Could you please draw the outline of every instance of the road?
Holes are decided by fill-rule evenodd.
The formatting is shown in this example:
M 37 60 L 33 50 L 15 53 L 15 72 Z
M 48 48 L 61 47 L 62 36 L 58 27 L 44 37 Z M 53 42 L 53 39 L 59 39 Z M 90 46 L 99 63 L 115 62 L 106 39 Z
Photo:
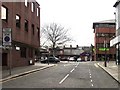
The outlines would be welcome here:
M 3 88 L 118 88 L 118 82 L 116 81 L 104 71 L 93 62 L 68 62 L 64 63 L 60 63 L 53 67 L 46 69 L 27 75 L 17 78 L 11 80 L 3 83 Z

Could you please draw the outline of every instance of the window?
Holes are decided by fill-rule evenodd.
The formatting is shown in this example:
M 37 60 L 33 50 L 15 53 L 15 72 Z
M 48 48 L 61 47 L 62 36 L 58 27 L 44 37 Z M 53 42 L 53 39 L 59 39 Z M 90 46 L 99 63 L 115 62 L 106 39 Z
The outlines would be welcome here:
M 31 48 L 29 48 L 28 54 L 30 58 L 33 58 L 33 49 Z
M 32 32 L 34 36 L 34 24 L 32 24 Z
M 37 16 L 39 16 L 39 8 L 37 8 Z
M 24 47 L 22 47 L 20 48 L 21 52 L 21 57 L 26 58 L 26 48 Z
M 1 19 L 5 21 L 7 21 L 8 17 L 8 9 L 6 7 L 2 6 L 1 7 Z
M 15 48 L 18 52 L 20 49 L 20 47 L 19 46 L 15 46 Z
M 37 28 L 38 38 L 40 37 L 40 32 L 39 28 Z
M 31 4 L 31 9 L 33 13 L 35 9 L 35 6 L 33 2 Z
M 29 21 L 25 20 L 25 31 L 28 31 L 28 22 Z
M 20 29 L 20 16 L 18 15 L 16 15 L 16 27 L 19 27 Z
M 104 43 L 98 43 L 96 44 L 97 48 L 103 48 L 104 47 Z
M 25 5 L 27 8 L 27 0 L 25 0 Z

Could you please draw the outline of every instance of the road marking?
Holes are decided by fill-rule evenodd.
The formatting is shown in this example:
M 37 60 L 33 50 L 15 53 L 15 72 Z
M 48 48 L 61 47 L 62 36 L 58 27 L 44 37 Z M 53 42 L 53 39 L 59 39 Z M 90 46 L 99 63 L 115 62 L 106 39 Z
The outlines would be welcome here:
M 93 84 L 91 84 L 92 86 L 93 88 Z
M 90 77 L 91 79 L 91 74 Z
M 91 76 L 91 72 L 89 68 L 90 80 L 91 78 L 90 83 L 91 81 L 91 85 L 93 88 L 93 81 Z M 94 65 L 95 65 L 95 64 L 94 63 Z
M 98 68 L 98 66 L 96 63 L 93 65 L 96 65 L 94 66 Z
M 69 74 L 68 74 L 58 83 L 61 84 L 68 78 Z
M 75 67 L 77 67 L 76 65 Z
M 89 75 L 91 72 L 89 68 L 89 70 Z
M 74 67 L 70 72 L 72 73 L 75 69 Z

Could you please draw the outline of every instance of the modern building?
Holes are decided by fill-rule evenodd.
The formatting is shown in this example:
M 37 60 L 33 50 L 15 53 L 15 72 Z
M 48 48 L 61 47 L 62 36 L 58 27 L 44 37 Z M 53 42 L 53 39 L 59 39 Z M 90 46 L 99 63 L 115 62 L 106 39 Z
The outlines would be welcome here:
M 20 2 L 1 2 L 1 15 L 3 35 L 2 46 L 3 44 L 2 51 L 2 66 L 9 67 L 15 67 L 24 66 L 32 64 L 34 64 L 35 58 L 37 54 L 37 51 L 40 45 L 40 5 L 34 0 L 31 1 L 33 2 L 27 2 L 29 1 L 25 0 L 25 2 L 22 2 L 23 0 Z
M 98 22 L 94 22 L 93 24 L 94 34 L 95 32 L 94 43 L 94 59 L 95 61 L 100 60 L 106 60 L 104 59 L 109 60 L 116 60 L 114 59 L 115 57 L 116 52 L 115 49 L 116 51 L 115 47 L 110 47 L 110 40 L 114 35 L 115 37 L 115 20 L 106 20 L 104 21 Z
M 117 64 L 120 64 L 120 0 L 116 0 L 118 1 L 114 4 L 113 8 L 114 6 L 116 9 L 115 17 L 116 21 L 116 35 L 115 36 L 117 37 L 115 37 L 110 41 L 110 45 L 111 47 L 115 46 L 117 50 L 116 51 L 116 58 Z

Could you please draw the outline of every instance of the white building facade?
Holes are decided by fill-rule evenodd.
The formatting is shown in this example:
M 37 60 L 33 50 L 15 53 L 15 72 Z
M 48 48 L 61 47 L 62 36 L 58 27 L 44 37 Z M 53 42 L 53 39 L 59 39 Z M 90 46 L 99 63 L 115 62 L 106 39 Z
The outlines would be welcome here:
M 116 58 L 117 64 L 120 64 L 120 0 L 118 0 L 114 5 L 114 6 L 116 9 L 115 17 L 116 19 L 116 37 L 114 38 L 110 41 L 110 46 L 112 46 L 110 47 L 115 46 L 117 50 L 116 51 Z

